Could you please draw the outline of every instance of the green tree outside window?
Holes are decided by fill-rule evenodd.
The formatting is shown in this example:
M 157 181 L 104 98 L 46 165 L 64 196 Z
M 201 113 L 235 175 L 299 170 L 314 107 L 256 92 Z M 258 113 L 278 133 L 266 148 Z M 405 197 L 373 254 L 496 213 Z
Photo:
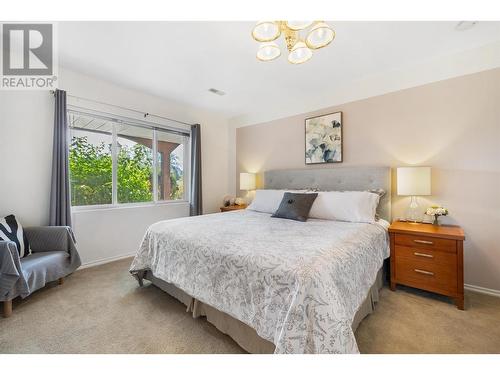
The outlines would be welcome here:
M 71 182 L 71 198 L 73 206 L 112 204 L 112 166 L 111 145 L 104 142 L 97 144 L 89 143 L 86 136 L 78 136 L 72 138 L 69 155 L 69 159 Z M 132 146 L 120 145 L 117 157 L 117 194 L 119 203 L 149 202 L 153 201 L 152 186 L 153 162 L 151 149 L 143 145 L 136 144 Z M 170 175 L 171 191 L 169 199 L 182 199 L 184 194 L 183 185 L 183 168 L 177 156 L 173 152 L 170 156 Z

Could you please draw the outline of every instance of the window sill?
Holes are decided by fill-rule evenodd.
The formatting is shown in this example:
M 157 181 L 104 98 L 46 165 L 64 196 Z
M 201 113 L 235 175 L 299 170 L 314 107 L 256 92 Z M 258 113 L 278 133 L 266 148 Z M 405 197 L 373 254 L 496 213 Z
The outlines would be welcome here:
M 130 209 L 139 208 L 143 208 L 163 206 L 180 205 L 189 205 L 189 202 L 185 200 L 174 200 L 170 201 L 160 201 L 155 203 L 151 202 L 138 203 L 120 204 L 112 205 L 114 204 L 100 205 L 76 206 L 71 208 L 72 213 L 80 212 L 97 211 Z

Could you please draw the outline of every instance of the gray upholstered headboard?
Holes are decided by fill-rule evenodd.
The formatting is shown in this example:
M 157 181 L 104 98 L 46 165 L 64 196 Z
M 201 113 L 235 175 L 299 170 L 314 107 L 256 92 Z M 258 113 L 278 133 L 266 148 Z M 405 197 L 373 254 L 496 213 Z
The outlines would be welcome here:
M 391 167 L 381 167 L 357 166 L 355 167 L 343 167 L 312 169 L 280 170 L 272 170 L 264 172 L 264 187 L 267 189 L 300 189 L 313 188 L 328 191 L 361 191 L 373 189 L 384 189 L 387 193 L 382 197 L 377 211 L 380 217 L 390 222 L 391 218 Z

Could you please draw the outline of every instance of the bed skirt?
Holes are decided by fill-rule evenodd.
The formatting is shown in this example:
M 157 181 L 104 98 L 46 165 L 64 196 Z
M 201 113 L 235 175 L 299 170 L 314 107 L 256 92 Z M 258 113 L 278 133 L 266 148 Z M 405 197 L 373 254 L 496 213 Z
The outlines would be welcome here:
M 220 331 L 228 335 L 240 346 L 249 353 L 258 354 L 267 354 L 274 353 L 275 345 L 271 342 L 260 337 L 253 328 L 223 312 L 220 311 L 192 297 L 174 285 L 157 278 L 150 271 L 146 271 L 144 277 L 158 287 L 187 306 L 187 312 L 192 313 L 193 318 L 197 318 L 203 316 Z M 383 285 L 383 266 L 377 274 L 375 282 L 370 289 L 366 298 L 358 310 L 354 317 L 352 325 L 353 331 L 357 329 L 362 320 L 368 315 L 374 311 L 375 304 L 379 299 L 379 291 Z

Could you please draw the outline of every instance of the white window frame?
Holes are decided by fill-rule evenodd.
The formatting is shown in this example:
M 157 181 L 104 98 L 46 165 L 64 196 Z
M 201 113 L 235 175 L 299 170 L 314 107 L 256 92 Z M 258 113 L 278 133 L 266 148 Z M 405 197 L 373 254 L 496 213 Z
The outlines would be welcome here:
M 112 160 L 112 202 L 104 204 L 75 206 L 71 206 L 72 211 L 81 211 L 101 209 L 108 209 L 152 206 L 169 204 L 184 204 L 189 203 L 190 191 L 190 149 L 191 129 L 177 129 L 148 121 L 139 120 L 97 111 L 83 109 L 78 107 L 68 106 L 67 117 L 71 113 L 104 119 L 113 123 L 112 132 L 111 154 Z M 152 131 L 153 174 L 153 183 L 152 190 L 153 200 L 146 202 L 118 203 L 117 168 L 117 142 L 119 135 L 117 129 L 118 124 L 146 128 Z M 158 132 L 164 132 L 184 135 L 183 150 L 183 198 L 175 200 L 167 199 L 162 200 L 158 199 L 157 156 L 157 136 Z M 70 134 L 67 141 L 71 141 Z M 77 128 L 82 131 L 86 130 Z

